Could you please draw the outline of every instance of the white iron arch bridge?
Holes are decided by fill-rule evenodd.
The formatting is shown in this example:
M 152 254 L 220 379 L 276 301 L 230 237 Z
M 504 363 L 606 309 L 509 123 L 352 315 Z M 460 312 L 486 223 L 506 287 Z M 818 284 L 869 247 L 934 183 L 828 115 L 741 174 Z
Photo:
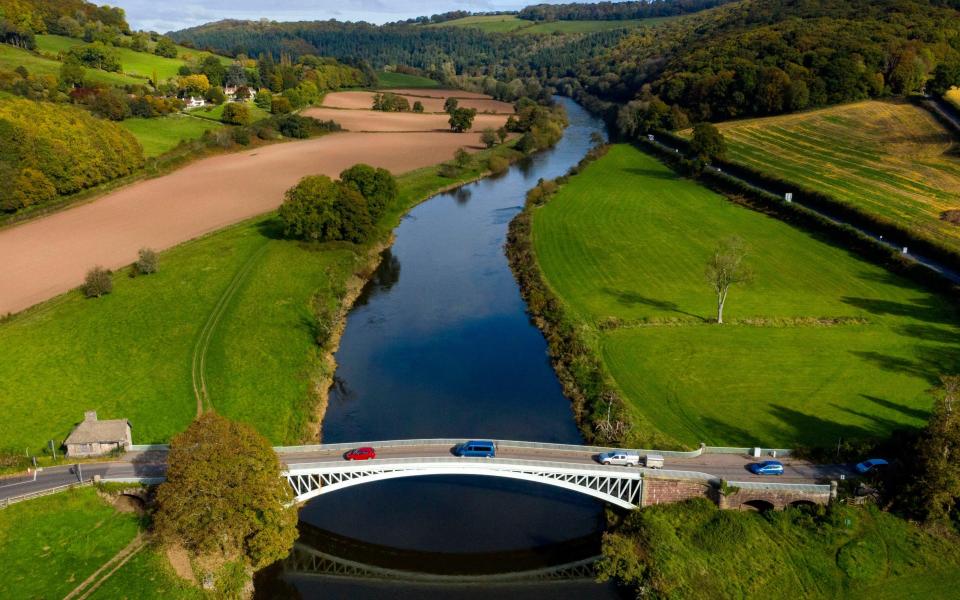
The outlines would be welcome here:
M 295 494 L 297 501 L 304 502 L 321 495 L 359 485 L 398 478 L 443 475 L 464 475 L 497 477 L 538 483 L 557 487 L 591 496 L 612 505 L 627 509 L 637 508 L 640 504 L 643 481 L 642 469 L 622 467 L 594 466 L 588 464 L 506 458 L 465 458 L 437 456 L 439 457 L 377 459 L 372 461 L 348 462 L 343 461 L 290 465 L 284 474 Z

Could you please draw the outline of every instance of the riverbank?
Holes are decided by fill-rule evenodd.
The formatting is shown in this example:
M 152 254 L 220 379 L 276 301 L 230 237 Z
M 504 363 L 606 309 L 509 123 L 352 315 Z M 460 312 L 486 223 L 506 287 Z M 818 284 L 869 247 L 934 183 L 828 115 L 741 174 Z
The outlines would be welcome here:
M 578 412 L 582 427 L 601 432 L 607 425 L 606 406 L 613 404 L 611 423 L 623 419 L 623 443 L 633 444 L 659 432 L 687 447 L 703 442 L 713 445 L 794 447 L 887 436 L 893 428 L 922 426 L 931 401 L 926 392 L 931 377 L 957 369 L 958 317 L 949 301 L 796 227 L 736 205 L 690 181 L 679 178 L 661 164 L 627 145 L 619 147 L 546 197 L 550 202 L 531 202 L 515 228 L 515 267 L 532 271 L 522 277 L 529 304 L 539 324 L 545 323 L 554 361 L 562 360 L 561 381 L 576 383 L 573 399 L 585 407 Z M 712 248 L 723 236 L 740 235 L 750 248 L 749 261 L 756 275 L 753 285 L 733 289 L 726 326 L 712 324 L 715 297 L 701 275 Z M 624 399 L 624 412 L 617 411 L 617 397 Z M 889 367 L 894 364 L 911 365 L 910 370 Z M 528 282 L 539 275 L 540 287 Z

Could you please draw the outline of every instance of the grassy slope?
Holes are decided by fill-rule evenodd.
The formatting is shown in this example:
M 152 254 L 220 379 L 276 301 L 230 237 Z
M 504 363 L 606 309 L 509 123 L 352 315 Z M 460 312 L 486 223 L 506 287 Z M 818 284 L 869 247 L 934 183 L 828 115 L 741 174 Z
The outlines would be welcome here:
M 0 425 L 2 446 L 41 449 L 49 439 L 62 440 L 85 410 L 96 409 L 102 418 L 128 417 L 133 422 L 135 443 L 161 442 L 185 427 L 195 415 L 196 405 L 192 390 L 191 366 L 199 333 L 234 276 L 259 250 L 250 272 L 231 301 L 213 337 L 208 354 L 208 383 L 214 407 L 221 413 L 256 425 L 273 443 L 294 443 L 303 440 L 312 410 L 309 384 L 319 365 L 311 328 L 311 301 L 316 292 L 329 302 L 329 289 L 341 287 L 357 266 L 358 250 L 335 243 L 318 252 L 293 241 L 277 239 L 275 222 L 269 215 L 176 247 L 162 254 L 158 274 L 130 279 L 125 272 L 114 277 L 114 293 L 98 300 L 85 300 L 76 290 L 0 323 L 0 348 L 17 348 L 0 362 L 0 405 L 6 417 Z M 452 181 L 436 176 L 436 169 L 428 168 L 399 177 L 403 200 L 381 223 L 385 233 L 395 226 L 405 208 Z M 477 169 L 462 173 L 464 181 L 479 174 Z
M 189 110 L 190 114 L 198 118 L 221 122 L 224 109 L 228 103 Z M 252 102 L 247 102 L 246 104 L 249 110 L 251 117 L 251 122 L 254 122 L 271 117 L 269 112 L 259 107 Z
M 58 61 L 44 58 L 27 51 L 0 43 L 0 69 L 7 70 L 13 70 L 22 65 L 32 74 L 46 74 L 59 76 L 61 65 Z M 127 75 L 92 69 L 87 69 L 87 75 L 92 82 L 120 86 L 139 83 L 143 83 L 143 80 Z
M 378 87 L 383 88 L 435 88 L 439 87 L 439 82 L 425 77 L 393 72 L 377 72 Z
M 210 53 L 191 50 L 180 47 L 178 58 L 169 58 L 158 56 L 152 53 L 135 51 L 128 48 L 117 47 L 116 50 L 119 56 L 124 73 L 145 78 L 150 78 L 155 70 L 161 81 L 177 76 L 179 67 L 185 64 L 185 57 L 201 57 Z M 36 35 L 38 50 L 55 54 L 85 43 L 83 40 L 56 35 Z M 221 56 L 222 63 L 228 64 L 233 61 Z
M 137 138 L 144 150 L 144 155 L 148 158 L 158 156 L 174 148 L 183 140 L 198 139 L 205 131 L 218 128 L 218 124 L 214 121 L 189 117 L 177 114 L 166 117 L 148 119 L 140 118 L 131 118 L 119 123 Z
M 138 531 L 138 519 L 135 514 L 117 512 L 100 499 L 92 488 L 84 488 L 13 505 L 0 511 L 0 598 L 62 598 L 132 540 Z
M 960 155 L 955 153 L 956 143 L 949 132 L 926 111 L 911 104 L 868 101 L 786 116 L 731 122 L 719 125 L 728 140 L 731 159 L 812 189 L 821 191 L 861 209 L 912 229 L 922 236 L 960 252 L 960 226 L 940 220 L 941 211 L 960 208 Z
M 913 524 L 877 510 L 837 506 L 819 522 L 800 510 L 764 513 L 720 511 L 707 501 L 652 507 L 630 517 L 633 522 L 644 522 L 640 534 L 651 551 L 647 557 L 654 570 L 657 590 L 666 597 L 690 599 L 727 598 L 785 599 L 804 598 L 957 598 L 957 589 L 949 585 L 958 581 L 957 557 L 948 540 L 925 533 Z
M 513 31 L 525 27 L 530 26 L 531 22 L 517 17 L 514 15 L 482 15 L 478 16 L 471 16 L 444 22 L 430 26 L 439 27 L 471 27 L 480 29 L 484 31 L 501 33 Z
M 960 365 L 958 316 L 946 302 L 887 272 L 774 219 L 737 206 L 690 181 L 679 179 L 657 161 L 629 146 L 615 146 L 608 155 L 571 180 L 547 206 L 534 212 L 534 245 L 547 281 L 589 331 L 609 370 L 626 397 L 655 427 L 687 444 L 773 445 L 834 444 L 837 438 L 885 434 L 899 425 L 921 425 L 931 402 L 926 394 L 940 372 L 954 372 Z M 750 318 L 777 319 L 854 317 L 867 320 L 868 324 L 768 326 L 708 325 L 702 320 L 714 317 L 714 295 L 703 277 L 704 263 L 718 240 L 731 235 L 741 235 L 752 249 L 749 261 L 756 274 L 753 285 L 732 289 L 725 317 L 729 320 Z M 612 316 L 625 324 L 623 328 L 601 331 L 597 325 Z

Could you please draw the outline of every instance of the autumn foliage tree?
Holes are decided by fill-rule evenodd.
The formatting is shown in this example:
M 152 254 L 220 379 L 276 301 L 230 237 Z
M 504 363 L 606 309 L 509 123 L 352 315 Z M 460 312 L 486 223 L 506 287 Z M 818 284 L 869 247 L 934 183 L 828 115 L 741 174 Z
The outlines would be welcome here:
M 297 536 L 296 524 L 298 518 L 290 488 L 281 476 L 281 464 L 267 440 L 248 425 L 236 423 L 214 413 L 206 413 L 171 441 L 166 480 L 157 491 L 157 509 L 154 520 L 156 532 L 164 543 L 181 545 L 196 556 L 241 560 L 250 568 L 259 569 L 285 557 Z
M 918 456 L 920 464 L 920 471 L 918 491 L 926 518 L 929 522 L 943 524 L 959 516 L 957 512 L 960 505 L 960 375 L 941 376 L 941 385 L 935 390 L 936 400 L 929 422 L 918 445 Z

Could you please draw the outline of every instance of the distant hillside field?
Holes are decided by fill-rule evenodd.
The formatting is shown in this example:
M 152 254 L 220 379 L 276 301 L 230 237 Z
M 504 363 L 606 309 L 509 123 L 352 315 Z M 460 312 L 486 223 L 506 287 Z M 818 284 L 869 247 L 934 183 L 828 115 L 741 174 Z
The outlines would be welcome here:
M 535 253 L 547 282 L 568 309 L 645 428 L 647 424 L 685 444 L 792 446 L 836 444 L 836 440 L 885 436 L 898 427 L 923 425 L 932 401 L 928 393 L 940 373 L 956 372 L 960 365 L 960 319 L 948 301 L 783 222 L 736 205 L 689 180 L 680 178 L 653 158 L 623 144 L 573 178 L 545 207 L 534 209 L 532 230 Z M 723 326 L 714 325 L 716 296 L 704 276 L 706 261 L 719 240 L 736 235 L 750 248 L 747 262 L 756 274 L 753 283 L 731 289 Z
M 719 126 L 728 140 L 731 159 L 813 190 L 828 194 L 863 211 L 908 228 L 924 238 L 960 252 L 960 225 L 940 218 L 945 211 L 960 209 L 960 156 L 956 139 L 926 110 L 906 103 L 868 101 L 791 115 L 724 123 Z
M 435 88 L 439 86 L 439 82 L 425 77 L 394 72 L 386 72 L 382 71 L 377 73 L 377 77 L 378 87 L 385 88 L 420 88 L 424 89 L 431 88 Z
M 632 28 L 642 25 L 650 25 L 676 18 L 672 17 L 626 20 L 576 20 L 541 22 L 527 20 L 511 15 L 492 15 L 488 16 L 474 16 L 457 19 L 433 25 L 435 27 L 470 27 L 480 29 L 486 32 L 497 33 L 519 32 L 524 34 L 533 33 L 587 33 L 617 29 Z
M 59 61 L 45 58 L 24 50 L 0 43 L 0 69 L 11 71 L 22 65 L 32 74 L 39 75 L 51 75 L 58 76 L 62 65 Z M 106 85 L 121 86 L 139 83 L 144 83 L 142 79 L 123 74 L 110 72 L 94 69 L 86 69 L 86 75 L 90 81 Z
M 176 58 L 166 58 L 147 52 L 138 52 L 128 48 L 116 47 L 116 51 L 119 56 L 124 74 L 147 78 L 152 77 L 154 70 L 162 81 L 178 75 L 178 69 L 185 64 L 185 58 L 191 56 L 199 58 L 210 53 L 180 48 L 180 56 Z M 71 48 L 86 43 L 82 40 L 58 35 L 38 35 L 36 38 L 38 50 L 56 55 L 61 51 L 65 52 Z M 220 61 L 228 64 L 233 61 L 222 56 Z M 87 72 L 94 72 L 92 68 Z

